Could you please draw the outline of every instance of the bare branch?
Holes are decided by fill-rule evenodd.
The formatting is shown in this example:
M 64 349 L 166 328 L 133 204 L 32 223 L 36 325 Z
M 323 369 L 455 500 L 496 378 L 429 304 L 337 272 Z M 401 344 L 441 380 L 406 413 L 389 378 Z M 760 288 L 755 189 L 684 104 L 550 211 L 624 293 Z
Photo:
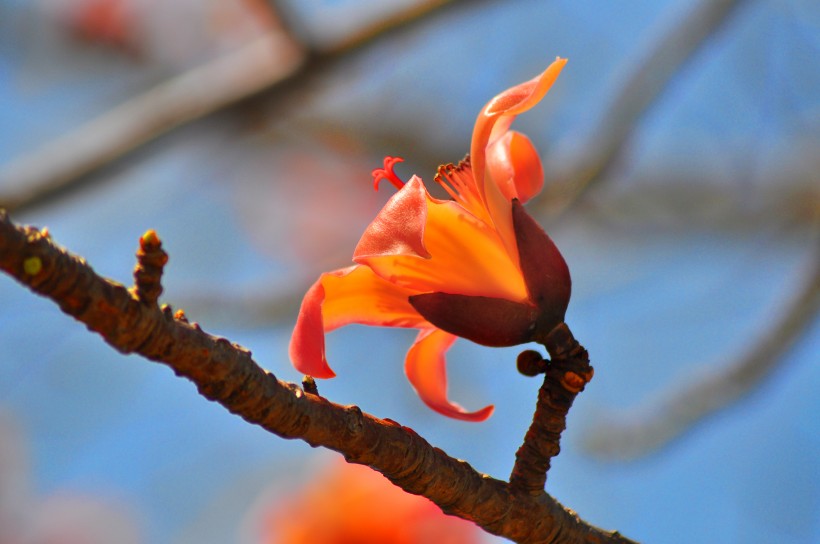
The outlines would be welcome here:
M 47 144 L 39 150 L 0 166 L 0 187 L 10 187 L 0 198 L 0 206 L 9 211 L 19 211 L 70 187 L 98 169 L 120 158 L 150 141 L 174 129 L 223 109 L 282 83 L 309 66 L 320 67 L 322 62 L 308 63 L 309 58 L 318 61 L 336 58 L 368 43 L 390 29 L 413 22 L 425 14 L 449 4 L 455 0 L 428 0 L 397 12 L 388 18 L 361 29 L 346 41 L 318 51 L 310 51 L 280 29 L 275 29 L 235 52 L 173 78 L 122 104 Z
M 179 314 L 175 317 L 170 308 L 139 300 L 134 291 L 97 275 L 84 261 L 53 245 L 48 234 L 31 227 L 17 227 L 0 210 L 0 268 L 33 291 L 55 301 L 63 311 L 83 323 L 121 353 L 135 353 L 168 366 L 177 374 L 192 381 L 203 396 L 219 403 L 233 413 L 286 439 L 298 438 L 313 446 L 323 446 L 343 454 L 348 461 L 371 466 L 407 492 L 428 497 L 447 513 L 471 520 L 487 531 L 521 543 L 632 543 L 628 538 L 590 526 L 547 494 L 515 493 L 508 484 L 479 473 L 466 462 L 451 458 L 407 427 L 366 414 L 355 406 L 340 406 L 277 378 L 254 363 L 249 351 L 225 339 L 211 336 Z
M 1 196 L 0 206 L 10 210 L 20 209 L 60 190 L 76 180 L 166 132 L 218 110 L 265 89 L 293 74 L 305 60 L 305 52 L 282 32 L 271 32 L 231 54 L 174 78 L 132 99 L 43 147 L 40 151 L 17 159 L 0 170 L 0 186 L 12 188 Z
M 550 172 L 550 181 L 537 199 L 539 208 L 552 215 L 557 215 L 569 208 L 589 186 L 602 179 L 619 154 L 641 117 L 662 94 L 671 80 L 708 39 L 718 31 L 742 0 L 702 0 L 693 7 L 686 6 L 687 12 L 682 14 L 675 10 L 659 29 L 658 33 L 651 36 L 647 45 L 639 48 L 640 54 L 628 65 L 617 72 L 625 74 L 599 117 L 562 150 L 557 148 L 546 170 Z
M 588 430 L 585 445 L 591 452 L 604 457 L 630 459 L 646 455 L 664 446 L 756 388 L 786 360 L 785 353 L 802 335 L 820 310 L 820 249 L 812 253 L 812 262 L 805 279 L 783 311 L 783 315 L 752 344 L 745 353 L 729 364 L 694 378 L 685 385 L 664 393 L 656 400 L 634 410 L 634 416 L 606 417 L 604 422 Z

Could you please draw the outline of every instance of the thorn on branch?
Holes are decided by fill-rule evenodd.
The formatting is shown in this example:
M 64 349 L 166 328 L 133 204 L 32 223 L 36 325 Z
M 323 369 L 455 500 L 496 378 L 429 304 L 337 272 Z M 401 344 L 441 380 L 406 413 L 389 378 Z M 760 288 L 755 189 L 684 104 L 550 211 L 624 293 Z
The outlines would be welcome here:
M 136 254 L 137 264 L 133 273 L 135 282 L 132 291 L 134 295 L 138 300 L 147 305 L 156 304 L 162 291 L 161 279 L 164 267 L 168 260 L 168 255 L 162 248 L 161 241 L 153 229 L 145 232 L 139 242 L 140 246 Z
M 302 380 L 303 390 L 308 393 L 319 396 L 318 388 L 317 384 L 315 380 L 312 376 L 305 375 Z

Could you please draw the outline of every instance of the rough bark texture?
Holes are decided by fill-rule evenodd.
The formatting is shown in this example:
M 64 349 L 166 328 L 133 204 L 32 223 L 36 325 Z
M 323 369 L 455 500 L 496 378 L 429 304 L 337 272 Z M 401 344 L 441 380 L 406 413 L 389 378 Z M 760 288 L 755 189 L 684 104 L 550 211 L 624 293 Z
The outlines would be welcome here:
M 538 339 L 547 349 L 552 359 L 546 364 L 544 382 L 539 390 L 536 408 L 531 426 L 525 436 L 524 442 L 516 454 L 516 460 L 510 479 L 510 488 L 515 492 L 521 492 L 535 497 L 543 492 L 552 458 L 560 453 L 560 437 L 566 426 L 566 417 L 576 396 L 592 378 L 593 372 L 587 352 L 575 339 L 566 324 L 562 323 L 553 329 L 542 339 Z M 519 369 L 522 362 L 527 357 L 519 357 Z
M 85 262 L 54 245 L 47 233 L 30 227 L 16 227 L 0 209 L 0 268 L 36 293 L 51 299 L 66 313 L 79 320 L 121 353 L 136 353 L 170 367 L 178 375 L 190 379 L 204 397 L 221 404 L 229 411 L 282 437 L 302 439 L 312 446 L 323 446 L 342 453 L 349 462 L 370 465 L 406 491 L 428 497 L 446 512 L 473 521 L 489 532 L 522 543 L 629 543 L 634 541 L 587 524 L 543 491 L 537 494 L 513 493 L 507 483 L 476 472 L 468 463 L 450 457 L 405 426 L 364 413 L 356 406 L 340 406 L 306 391 L 294 384 L 281 381 L 254 362 L 249 351 L 225 339 L 206 334 L 196 323 L 189 323 L 181 313 L 175 316 L 169 307 L 138 299 L 138 289 L 131 290 L 97 275 Z

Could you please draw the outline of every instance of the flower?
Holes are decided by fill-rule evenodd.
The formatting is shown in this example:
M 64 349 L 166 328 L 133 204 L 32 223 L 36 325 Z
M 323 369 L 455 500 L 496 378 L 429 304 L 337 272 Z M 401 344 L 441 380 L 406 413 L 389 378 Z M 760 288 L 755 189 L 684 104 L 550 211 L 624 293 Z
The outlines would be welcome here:
M 419 333 L 405 360 L 405 373 L 422 400 L 431 408 L 447 416 L 468 421 L 483 421 L 491 415 L 493 406 L 470 412 L 447 399 L 445 354 L 458 335 L 486 346 L 508 346 L 529 342 L 562 322 L 569 299 L 571 283 L 567 264 L 549 237 L 521 205 L 540 191 L 543 181 L 541 162 L 529 138 L 509 129 L 514 118 L 539 102 L 553 84 L 567 60 L 558 58 L 541 74 L 496 96 L 480 111 L 474 129 L 469 157 L 457 164 L 440 166 L 434 180 L 447 191 L 453 200 L 431 198 L 419 176 L 403 182 L 392 169 L 402 159 L 386 157 L 383 168 L 373 172 L 376 187 L 385 179 L 399 189 L 366 229 L 353 254 L 355 265 L 323 274 L 305 295 L 291 340 L 290 357 L 297 370 L 321 379 L 335 376 L 326 359 L 324 333 L 351 323 L 419 329 Z
M 482 540 L 482 531 L 472 522 L 445 515 L 430 499 L 406 493 L 392 484 L 380 474 L 368 467 L 338 462 L 332 464 L 302 490 L 264 508 L 260 521 L 261 542 L 284 544 L 425 544 L 433 542 L 444 544 L 476 544 Z

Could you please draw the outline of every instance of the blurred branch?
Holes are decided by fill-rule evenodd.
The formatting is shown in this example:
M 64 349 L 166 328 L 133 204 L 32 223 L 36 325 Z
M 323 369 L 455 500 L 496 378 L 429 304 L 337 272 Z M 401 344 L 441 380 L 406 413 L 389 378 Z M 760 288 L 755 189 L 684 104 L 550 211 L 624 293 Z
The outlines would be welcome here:
M 367 43 L 390 29 L 407 24 L 454 0 L 430 0 L 412 6 L 370 26 L 364 28 L 344 42 L 322 50 L 310 51 L 282 30 L 276 29 L 235 52 L 175 77 L 120 105 L 28 155 L 23 156 L 0 168 L 0 187 L 10 187 L 0 198 L 0 206 L 9 211 L 19 211 L 36 205 L 40 202 L 73 186 L 98 169 L 117 160 L 159 136 L 193 121 L 214 113 L 272 87 L 311 67 L 321 66 L 321 61 L 337 57 Z
M 212 337 L 178 311 L 174 316 L 169 306 L 158 307 L 154 299 L 166 256 L 153 230 L 141 237 L 135 288 L 130 289 L 97 275 L 85 261 L 53 245 L 47 232 L 15 225 L 0 210 L 0 268 L 29 289 L 56 302 L 65 313 L 77 319 L 122 353 L 137 353 L 150 360 L 168 365 L 176 374 L 192 381 L 204 397 L 219 403 L 234 414 L 281 437 L 303 440 L 312 446 L 322 446 L 342 453 L 348 461 L 373 467 L 405 491 L 427 497 L 447 513 L 471 520 L 487 531 L 521 543 L 633 543 L 628 538 L 590 526 L 543 491 L 533 494 L 516 492 L 506 483 L 479 473 L 465 462 L 450 457 L 407 427 L 363 413 L 357 406 L 340 406 L 289 383 L 281 381 L 254 362 L 249 351 L 223 338 Z
M 545 169 L 550 178 L 534 206 L 555 217 L 570 207 L 586 189 L 603 178 L 617 158 L 642 116 L 661 96 L 673 78 L 682 68 L 721 27 L 742 0 L 702 0 L 693 6 L 683 2 L 684 14 L 674 9 L 649 39 L 647 45 L 638 48 L 639 53 L 629 64 L 616 72 L 623 75 L 600 115 L 576 137 L 554 150 Z
M 812 261 L 805 279 L 786 306 L 780 319 L 776 321 L 736 360 L 696 378 L 682 386 L 675 386 L 656 401 L 637 408 L 633 417 L 606 417 L 597 425 L 586 431 L 585 445 L 592 452 L 603 457 L 629 459 L 648 454 L 660 448 L 756 388 L 786 360 L 784 356 L 810 326 L 820 310 L 820 247 L 816 247 L 811 257 Z
M 0 205 L 10 210 L 17 210 L 35 205 L 42 199 L 65 189 L 85 176 L 166 132 L 246 98 L 293 74 L 304 62 L 305 52 L 281 31 L 268 34 L 231 54 L 169 80 L 130 100 L 45 146 L 35 153 L 21 157 L 0 170 L 0 186 L 12 188 L 0 196 Z

